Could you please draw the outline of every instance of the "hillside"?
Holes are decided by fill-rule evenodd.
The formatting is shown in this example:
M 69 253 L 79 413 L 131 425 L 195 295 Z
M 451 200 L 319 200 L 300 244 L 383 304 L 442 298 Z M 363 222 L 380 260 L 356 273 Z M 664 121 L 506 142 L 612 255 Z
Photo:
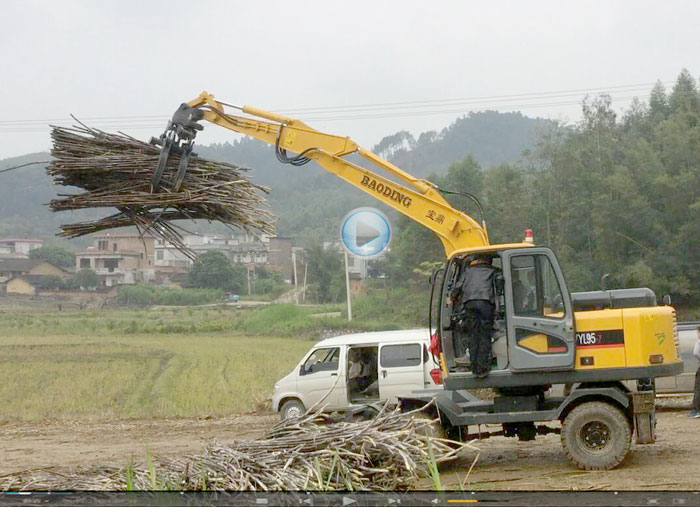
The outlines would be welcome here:
M 87 220 L 99 215 L 94 211 L 69 212 L 64 214 L 52 213 L 45 204 L 61 193 L 71 192 L 71 188 L 52 185 L 52 180 L 45 172 L 45 164 L 36 164 L 0 174 L 0 237 L 9 236 L 51 238 L 53 242 L 60 243 L 68 241 L 52 237 L 59 229 L 60 223 Z M 40 152 L 0 161 L 0 171 L 7 168 L 34 162 L 47 161 L 50 154 Z M 75 247 L 87 244 L 85 240 L 75 242 Z
M 448 127 L 439 132 L 434 131 L 424 132 L 416 140 L 408 133 L 402 132 L 386 137 L 374 147 L 374 151 L 416 176 L 425 177 L 432 173 L 443 174 L 452 162 L 471 153 L 484 169 L 505 162 L 516 162 L 524 150 L 534 146 L 542 130 L 554 124 L 548 120 L 527 118 L 520 113 L 501 113 L 493 111 L 485 111 L 473 113 L 459 118 Z
M 312 163 L 301 167 L 288 166 L 277 162 L 272 147 L 253 139 L 246 138 L 235 142 L 196 147 L 199 155 L 253 168 L 248 175 L 256 182 L 270 187 L 269 204 L 279 218 L 278 229 L 279 235 L 295 237 L 302 241 L 315 237 L 326 239 L 335 235 L 343 216 L 357 206 L 381 206 L 376 200 L 351 187 Z M 373 149 L 414 174 L 422 177 L 432 173 L 444 173 L 450 163 L 471 153 L 485 167 L 502 162 L 516 162 L 523 150 L 533 146 L 539 131 L 548 121 L 528 118 L 516 113 L 483 112 L 460 118 L 439 133 L 427 132 L 414 139 L 410 134 L 401 132 L 385 138 Z M 71 190 L 54 186 L 41 164 L 0 174 L 0 236 L 10 235 L 52 237 L 61 223 L 90 219 L 108 214 L 108 210 L 53 214 L 44 204 L 56 195 Z M 0 169 L 49 158 L 48 153 L 37 153 L 0 161 Z M 226 230 L 220 224 L 186 224 L 192 230 Z

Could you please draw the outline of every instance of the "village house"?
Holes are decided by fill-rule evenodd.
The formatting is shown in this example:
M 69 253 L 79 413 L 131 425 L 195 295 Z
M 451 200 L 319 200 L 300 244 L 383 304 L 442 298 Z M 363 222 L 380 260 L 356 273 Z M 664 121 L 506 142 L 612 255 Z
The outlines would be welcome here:
M 138 232 L 112 232 L 93 235 L 94 245 L 76 253 L 76 269 L 90 269 L 96 272 L 102 286 L 110 287 L 121 284 L 149 283 L 155 280 L 155 240 L 153 236 L 148 235 L 141 237 Z
M 37 239 L 9 238 L 0 238 L 0 254 L 12 254 L 24 257 L 28 257 L 29 251 L 39 248 L 43 245 L 43 240 Z
M 72 274 L 70 270 L 53 264 L 51 262 L 41 259 L 31 259 L 16 258 L 12 259 L 0 259 L 0 283 L 3 287 L 3 292 L 8 295 L 18 294 L 23 295 L 32 295 L 36 294 L 36 290 L 42 286 L 46 276 L 51 275 L 63 279 L 69 278 Z
M 197 255 L 212 251 L 220 251 L 234 264 L 242 265 L 250 270 L 257 266 L 264 266 L 280 273 L 287 283 L 291 283 L 292 277 L 292 240 L 288 238 L 277 238 L 266 234 L 256 235 L 243 231 L 232 235 L 212 234 L 183 234 L 183 243 Z M 173 245 L 161 239 L 156 239 L 155 244 L 155 266 L 157 279 L 168 280 L 169 275 L 187 271 L 193 265 L 193 260 L 182 253 Z
M 12 258 L 8 259 L 0 259 L 0 283 L 6 282 L 12 278 L 17 276 L 28 275 L 54 275 L 64 279 L 69 277 L 72 273 L 66 269 L 55 265 L 48 261 L 41 259 L 33 259 Z
M 255 235 L 244 231 L 229 236 L 220 234 L 184 234 L 183 243 L 196 254 L 200 255 L 209 251 L 220 251 L 226 255 L 232 263 L 241 264 L 252 264 L 263 265 L 268 263 L 268 251 L 271 238 L 267 234 Z M 155 245 L 155 264 L 158 269 L 165 266 L 187 268 L 191 267 L 193 261 L 181 252 L 173 245 L 159 238 Z
M 46 275 L 20 275 L 10 278 L 5 284 L 5 293 L 8 295 L 19 295 L 32 296 L 37 294 L 40 289 L 44 288 L 44 284 Z

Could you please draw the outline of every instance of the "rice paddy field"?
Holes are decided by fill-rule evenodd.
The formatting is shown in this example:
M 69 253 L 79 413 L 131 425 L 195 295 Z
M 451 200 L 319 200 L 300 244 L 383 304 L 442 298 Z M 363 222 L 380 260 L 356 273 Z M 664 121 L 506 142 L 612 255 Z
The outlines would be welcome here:
M 0 309 L 0 398 L 3 402 L 0 412 L 0 422 L 33 421 L 48 419 L 114 419 L 205 416 L 246 412 L 263 406 L 271 394 L 275 381 L 290 371 L 316 339 L 313 333 L 275 337 L 245 332 L 244 328 L 256 312 L 243 310 L 178 308 L 162 310 L 113 310 L 60 312 Z

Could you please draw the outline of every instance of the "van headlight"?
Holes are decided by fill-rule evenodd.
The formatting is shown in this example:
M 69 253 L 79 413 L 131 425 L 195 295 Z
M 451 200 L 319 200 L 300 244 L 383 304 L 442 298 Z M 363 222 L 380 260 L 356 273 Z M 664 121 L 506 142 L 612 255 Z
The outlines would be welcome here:
M 275 383 L 274 386 L 274 391 L 277 391 L 279 388 L 279 383 Z

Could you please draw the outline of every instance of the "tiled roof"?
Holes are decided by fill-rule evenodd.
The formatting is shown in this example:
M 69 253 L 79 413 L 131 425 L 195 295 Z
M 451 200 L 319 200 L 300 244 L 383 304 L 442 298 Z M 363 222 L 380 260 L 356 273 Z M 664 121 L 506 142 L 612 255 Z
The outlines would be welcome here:
M 43 259 L 0 259 L 0 273 L 5 272 L 19 272 L 28 271 L 43 263 L 46 263 L 65 271 L 65 269 L 55 265 L 54 264 Z
M 28 283 L 33 286 L 36 286 L 40 284 L 45 275 L 18 275 L 20 276 L 15 276 L 11 278 L 8 282 L 14 279 L 18 279 L 20 278 L 24 280 Z
M 41 264 L 47 262 L 42 259 L 0 259 L 0 272 L 17 272 L 28 271 Z

